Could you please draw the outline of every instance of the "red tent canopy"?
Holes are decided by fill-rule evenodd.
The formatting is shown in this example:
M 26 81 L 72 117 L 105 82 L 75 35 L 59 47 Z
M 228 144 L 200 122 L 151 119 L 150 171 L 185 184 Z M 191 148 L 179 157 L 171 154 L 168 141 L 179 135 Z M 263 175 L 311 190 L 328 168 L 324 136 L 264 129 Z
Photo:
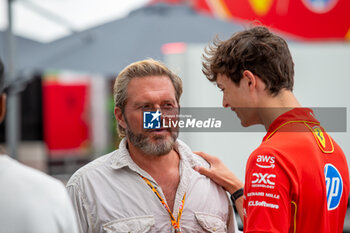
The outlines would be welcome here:
M 247 22 L 257 20 L 263 24 L 271 28 L 279 31 L 297 39 L 310 40 L 350 40 L 350 0 L 191 0 L 153 0 L 153 2 L 185 3 L 190 3 L 196 10 L 208 13 L 221 18 L 231 20 L 229 19 L 241 20 Z

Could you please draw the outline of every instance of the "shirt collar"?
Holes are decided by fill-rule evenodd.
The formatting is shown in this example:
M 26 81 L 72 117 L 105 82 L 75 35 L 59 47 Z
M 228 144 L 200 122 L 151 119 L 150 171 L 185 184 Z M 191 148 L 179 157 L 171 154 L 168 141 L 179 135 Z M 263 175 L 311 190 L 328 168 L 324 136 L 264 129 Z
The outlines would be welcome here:
M 268 139 L 277 131 L 283 126 L 290 123 L 302 122 L 306 122 L 315 124 L 319 124 L 319 122 L 315 117 L 312 109 L 306 108 L 295 108 L 291 110 L 286 112 L 275 119 L 269 127 L 267 133 L 263 139 L 264 142 Z

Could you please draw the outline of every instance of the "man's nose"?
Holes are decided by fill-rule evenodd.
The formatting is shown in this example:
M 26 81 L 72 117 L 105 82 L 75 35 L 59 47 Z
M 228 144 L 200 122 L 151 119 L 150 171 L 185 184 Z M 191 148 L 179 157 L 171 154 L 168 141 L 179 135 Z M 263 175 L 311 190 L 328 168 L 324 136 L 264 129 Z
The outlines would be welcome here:
M 223 100 L 222 104 L 224 108 L 228 108 L 229 106 L 228 102 L 226 100 L 225 96 L 223 96 Z

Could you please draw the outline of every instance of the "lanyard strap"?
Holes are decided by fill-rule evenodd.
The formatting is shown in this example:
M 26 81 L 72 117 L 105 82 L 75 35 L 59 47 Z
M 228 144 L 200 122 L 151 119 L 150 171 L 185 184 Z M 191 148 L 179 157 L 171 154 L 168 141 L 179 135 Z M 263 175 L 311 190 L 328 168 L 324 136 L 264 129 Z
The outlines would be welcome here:
M 172 225 L 175 230 L 176 233 L 181 233 L 180 226 L 180 221 L 182 213 L 183 212 L 186 195 L 186 192 L 184 195 L 181 202 L 177 219 L 176 221 L 175 218 L 172 213 L 170 209 L 164 200 L 153 185 L 151 183 L 148 179 L 140 175 L 142 179 L 146 182 L 151 189 L 156 195 L 165 209 L 166 209 L 169 214 L 171 222 Z

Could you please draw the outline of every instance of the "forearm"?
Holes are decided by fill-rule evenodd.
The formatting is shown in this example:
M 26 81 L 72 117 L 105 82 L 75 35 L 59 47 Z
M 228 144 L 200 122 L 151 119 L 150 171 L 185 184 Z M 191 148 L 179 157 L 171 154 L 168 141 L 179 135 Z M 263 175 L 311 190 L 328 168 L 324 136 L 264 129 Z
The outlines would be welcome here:
M 243 196 L 239 198 L 235 201 L 236 202 L 232 204 L 234 204 L 239 215 L 241 219 L 241 220 L 243 224 L 244 218 L 243 203 Z
M 225 174 L 219 178 L 215 178 L 219 181 L 216 183 L 219 183 L 226 191 L 230 193 L 230 195 L 231 195 L 238 190 L 244 187 L 244 185 L 233 173 L 228 170 L 227 170 Z

